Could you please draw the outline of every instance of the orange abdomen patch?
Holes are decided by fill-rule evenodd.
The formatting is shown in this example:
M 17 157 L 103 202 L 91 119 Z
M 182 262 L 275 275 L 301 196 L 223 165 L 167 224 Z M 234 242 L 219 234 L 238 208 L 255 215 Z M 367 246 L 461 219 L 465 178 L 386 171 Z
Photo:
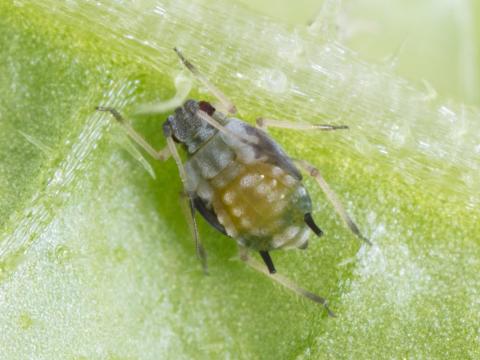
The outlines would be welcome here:
M 301 205 L 303 196 L 308 196 L 300 181 L 296 179 L 277 166 L 262 162 L 247 165 L 234 163 L 219 174 L 210 182 L 214 193 L 212 204 L 219 221 L 225 228 L 228 235 L 237 239 L 243 245 L 259 250 L 269 250 L 282 247 L 297 246 L 306 241 L 308 234 L 303 220 L 304 212 Z

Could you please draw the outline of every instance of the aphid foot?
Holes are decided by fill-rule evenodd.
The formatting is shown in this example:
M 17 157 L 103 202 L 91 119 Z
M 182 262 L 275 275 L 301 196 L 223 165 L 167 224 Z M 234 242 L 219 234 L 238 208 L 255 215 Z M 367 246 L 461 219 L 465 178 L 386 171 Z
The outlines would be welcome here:
M 124 121 L 123 117 L 121 115 L 116 109 L 109 107 L 98 106 L 95 108 L 97 111 L 106 112 L 110 112 L 113 116 L 118 122 L 123 123 Z

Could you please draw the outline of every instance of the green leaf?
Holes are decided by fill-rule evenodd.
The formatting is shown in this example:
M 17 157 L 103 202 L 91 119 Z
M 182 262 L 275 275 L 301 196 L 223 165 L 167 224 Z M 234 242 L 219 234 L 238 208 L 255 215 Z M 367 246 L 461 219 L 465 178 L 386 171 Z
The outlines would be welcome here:
M 0 349 L 3 358 L 115 359 L 202 358 L 475 358 L 479 357 L 479 233 L 480 141 L 477 132 L 480 109 L 431 97 L 420 82 L 407 82 L 384 64 L 367 63 L 325 31 L 336 26 L 283 25 L 232 3 L 176 1 L 144 1 L 125 4 L 118 1 L 16 1 L 0 3 L 0 187 Z M 175 97 L 175 82 L 187 76 L 171 48 L 179 46 L 201 71 L 235 101 L 243 119 L 251 123 L 259 116 L 322 123 L 349 124 L 349 132 L 305 133 L 273 129 L 272 135 L 293 157 L 307 159 L 318 167 L 375 246 L 362 245 L 345 228 L 312 179 L 304 179 L 314 201 L 314 216 L 326 235 L 320 239 L 311 238 L 309 250 L 272 253 L 278 270 L 307 288 L 328 298 L 338 318 L 328 318 L 320 306 L 297 297 L 236 260 L 236 244 L 200 221 L 201 236 L 209 253 L 210 276 L 203 276 L 179 201 L 181 184 L 173 162 L 157 163 L 135 151 L 109 116 L 94 111 L 96 105 L 116 106 L 157 149 L 165 145 L 160 126 L 167 115 L 133 116 L 138 105 Z M 191 97 L 211 97 L 195 82 Z

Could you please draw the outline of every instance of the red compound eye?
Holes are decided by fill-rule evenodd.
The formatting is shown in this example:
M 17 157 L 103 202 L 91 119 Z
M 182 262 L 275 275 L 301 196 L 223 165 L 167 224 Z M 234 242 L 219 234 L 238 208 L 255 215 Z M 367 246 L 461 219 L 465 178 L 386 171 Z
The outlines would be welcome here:
M 200 110 L 201 110 L 211 116 L 212 116 L 215 111 L 215 109 L 209 102 L 203 101 L 199 101 L 199 106 Z

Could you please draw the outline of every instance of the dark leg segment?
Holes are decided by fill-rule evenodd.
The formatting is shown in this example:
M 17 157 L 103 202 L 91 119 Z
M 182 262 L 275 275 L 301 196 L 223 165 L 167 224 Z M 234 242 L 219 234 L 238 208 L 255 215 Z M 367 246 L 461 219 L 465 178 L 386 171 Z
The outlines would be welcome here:
M 306 213 L 304 216 L 304 220 L 305 222 L 318 237 L 320 237 L 323 235 L 323 231 L 316 225 L 310 213 Z
M 276 269 L 275 268 L 272 260 L 268 251 L 259 251 L 260 254 L 264 262 L 268 269 L 270 274 L 272 274 L 276 273 Z

